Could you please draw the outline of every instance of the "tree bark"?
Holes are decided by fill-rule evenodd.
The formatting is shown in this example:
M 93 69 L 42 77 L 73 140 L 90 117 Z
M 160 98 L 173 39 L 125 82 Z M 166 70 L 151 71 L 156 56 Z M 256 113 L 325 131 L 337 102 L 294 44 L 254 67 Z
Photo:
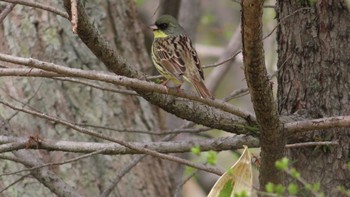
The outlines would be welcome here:
M 159 131 L 158 110 L 142 98 L 103 91 L 91 88 L 84 85 L 50 79 L 34 78 L 16 78 L 2 77 L 0 81 L 2 98 L 12 103 L 16 102 L 14 98 L 27 105 L 45 113 L 76 123 L 97 125 L 111 127 L 118 129 L 130 129 Z M 25 57 L 31 57 L 72 67 L 87 69 L 107 70 L 105 66 L 100 62 L 72 31 L 69 21 L 46 11 L 17 5 L 0 26 L 0 52 Z M 144 65 L 136 69 L 147 70 L 151 65 L 143 44 L 143 38 L 136 17 L 134 1 L 121 1 L 111 0 L 109 1 L 87 1 L 85 7 L 94 23 L 99 29 L 110 41 L 123 57 L 128 57 L 127 62 L 134 65 Z M 51 171 L 58 175 L 83 196 L 98 196 L 111 182 L 122 167 L 130 163 L 132 156 L 104 156 L 99 155 L 69 164 L 51 168 Z M 111 196 L 171 196 L 172 192 L 171 172 L 167 167 L 167 162 L 151 157 L 146 157 L 127 174 L 113 191 Z M 11 126 L 18 136 L 38 135 L 43 138 L 61 139 L 83 141 L 98 141 L 100 140 L 79 134 L 60 125 L 21 113 L 17 113 L 10 121 Z M 4 192 L 4 196 L 11 196 L 14 190 L 18 196 L 29 194 L 33 196 L 53 196 L 51 191 L 33 179 L 26 179 Z M 77 156 L 76 154 L 59 152 L 33 151 L 34 155 L 46 162 L 60 161 Z M 126 134 L 103 130 L 103 134 L 120 139 L 135 141 L 149 141 L 154 140 L 148 135 L 130 133 Z M 1 162 L 1 168 L 7 171 L 13 171 L 24 168 L 20 165 L 14 165 L 11 161 Z M 1 176 L 0 187 L 3 188 L 19 177 L 13 176 Z M 7 118 L 11 117 L 15 112 L 0 105 L 1 114 Z M 64 10 L 62 3 L 54 6 Z M 3 66 L 13 67 L 13 65 L 2 63 Z M 115 31 L 114 27 L 124 31 Z
M 350 48 L 349 42 L 350 38 L 350 14 L 344 1 L 334 1 L 320 0 L 313 4 L 308 4 L 309 1 L 289 1 L 279 0 L 277 4 L 279 24 L 277 35 L 278 45 L 278 85 L 278 94 L 279 112 L 282 116 L 301 112 L 309 118 L 318 118 L 350 114 L 350 88 L 349 84 L 350 74 L 350 58 L 349 54 Z M 321 191 L 325 192 L 325 196 L 342 196 L 337 190 L 337 186 L 343 186 L 350 189 L 350 175 L 346 168 L 346 163 L 349 158 L 349 129 L 331 129 L 322 131 L 302 133 L 288 138 L 289 143 L 301 142 L 334 140 L 339 141 L 339 146 L 310 148 L 306 147 L 288 149 L 288 157 L 293 161 L 293 165 L 309 183 L 321 182 Z

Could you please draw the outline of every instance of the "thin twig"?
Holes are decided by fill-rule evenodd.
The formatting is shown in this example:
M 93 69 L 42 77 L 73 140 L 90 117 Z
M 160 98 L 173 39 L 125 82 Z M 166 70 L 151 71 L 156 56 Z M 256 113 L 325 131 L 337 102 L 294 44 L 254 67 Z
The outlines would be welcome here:
M 0 13 L 0 23 L 4 22 L 3 21 L 6 17 L 13 9 L 16 5 L 17 4 L 8 4 L 4 10 Z
M 100 196 L 101 197 L 108 197 L 113 190 L 124 176 L 134 167 L 144 158 L 148 155 L 140 155 L 138 156 L 137 156 L 127 165 L 122 168 L 117 174 L 115 178 L 108 187 L 104 190 Z
M 3 192 L 12 186 L 18 183 L 31 174 L 29 173 L 27 174 L 22 176 L 18 179 L 13 182 L 1 190 L 0 191 L 1 194 Z
M 53 166 L 62 165 L 70 163 L 75 162 L 82 159 L 93 156 L 94 155 L 102 153 L 106 150 L 105 149 L 101 149 L 91 153 L 82 155 L 83 156 L 74 157 L 76 158 L 66 160 L 61 162 L 56 162 L 48 163 L 41 165 L 33 167 L 20 170 L 17 171 L 0 174 L 0 178 L 2 176 L 5 176 L 17 174 L 23 172 L 36 170 L 41 168 L 49 166 Z
M 78 22 L 78 15 L 77 4 L 77 0 L 71 0 L 71 17 L 72 29 L 73 33 L 77 34 Z
M 83 80 L 73 78 L 65 77 L 66 75 L 59 74 L 42 70 L 41 69 L 31 68 L 30 69 L 26 68 L 0 68 L 0 75 L 3 76 L 17 76 L 38 77 L 44 77 L 52 79 L 77 83 L 89 86 L 98 89 L 105 91 L 107 91 L 124 94 L 130 95 L 139 96 L 135 91 L 130 90 L 126 90 L 111 88 L 107 88 L 99 85 L 95 83 L 93 83 Z
M 195 128 L 181 129 L 176 129 L 166 130 L 158 132 L 154 131 L 139 130 L 129 129 L 117 129 L 109 127 L 96 125 L 84 124 L 77 124 L 77 125 L 85 127 L 89 127 L 93 128 L 109 130 L 118 132 L 135 133 L 145 134 L 154 135 L 166 135 L 171 134 L 190 133 L 197 133 L 210 130 L 212 128 L 207 127 Z
M 35 8 L 37 8 L 48 11 L 61 16 L 68 19 L 69 17 L 67 13 L 58 9 L 54 7 L 45 5 L 40 3 L 27 1 L 28 0 L 0 0 L 1 1 L 16 4 L 18 4 Z
M 278 26 L 288 18 L 292 16 L 300 11 L 304 10 L 308 10 L 312 9 L 308 7 L 305 7 L 301 8 L 295 11 L 289 15 L 284 17 L 285 18 L 281 18 L 280 20 L 276 25 L 271 31 L 270 33 L 263 37 L 263 41 L 264 40 L 270 36 L 271 36 L 273 32 L 277 29 Z
M 127 95 L 140 96 L 135 91 L 129 90 L 117 89 L 113 88 L 109 88 L 98 85 L 98 84 L 73 78 L 63 77 L 54 77 L 54 79 L 61 80 L 61 81 L 65 81 L 77 83 L 88 86 L 98 89 L 103 90 L 101 91 L 106 91 L 123 94 Z
M 300 143 L 288 144 L 284 147 L 289 148 L 296 148 L 308 146 L 318 146 L 335 145 L 339 145 L 339 142 L 337 141 L 324 141 L 322 142 L 304 142 Z
M 199 171 L 197 170 L 196 170 L 193 172 L 184 179 L 182 180 L 180 184 L 178 184 L 175 191 L 174 196 L 175 197 L 181 196 L 180 193 L 183 186 L 188 181 Z
M 242 52 L 243 51 L 239 50 L 236 52 L 230 57 L 220 62 L 209 65 L 203 66 L 203 69 L 207 68 L 216 67 L 220 65 L 225 64 L 225 63 L 230 61 L 235 58 L 238 54 Z
M 284 67 L 286 65 L 287 61 L 289 61 L 292 55 L 293 54 L 290 54 L 281 65 L 278 69 L 278 70 L 273 73 L 270 77 L 270 79 L 271 79 L 277 75 Z
M 224 98 L 223 97 L 223 101 L 225 101 L 226 102 L 238 97 L 243 96 L 247 94 L 249 94 L 249 92 L 248 88 L 243 88 L 236 90 L 232 91 L 229 95 Z
M 110 194 L 120 181 L 125 175 L 128 172 L 139 162 L 145 157 L 146 157 L 146 155 L 142 155 L 134 158 L 134 160 L 127 165 L 122 168 L 118 173 L 116 177 L 106 189 L 105 189 L 101 195 L 101 197 L 108 197 Z M 176 137 L 179 134 L 171 134 L 162 138 L 161 141 L 168 141 Z M 193 126 L 195 125 L 191 122 L 187 122 L 180 127 L 180 129 L 185 129 Z
M 22 104 L 22 107 L 26 107 L 26 106 L 30 107 L 29 104 L 32 99 L 36 96 L 40 89 L 42 85 L 42 82 L 41 82 L 38 88 L 35 90 L 33 95 L 29 98 L 28 99 L 26 102 L 23 102 L 17 99 L 11 95 L 1 87 L 0 87 L 7 95 L 8 96 L 13 100 L 17 102 Z M 9 122 L 20 112 L 18 111 L 14 112 L 10 117 L 8 117 L 6 121 Z M 1 125 L 0 127 L 1 129 Z
M 47 115 L 40 112 L 35 111 L 17 107 L 6 102 L 2 101 L 0 101 L 0 103 L 12 109 L 27 113 L 41 118 L 59 123 L 81 133 L 86 134 L 91 136 L 109 141 L 114 142 L 123 146 L 137 151 L 141 153 L 147 154 L 152 156 L 176 162 L 199 169 L 212 173 L 219 175 L 223 175 L 223 171 L 219 169 L 214 167 L 206 166 L 202 164 L 195 163 L 178 157 L 157 152 L 158 151 L 151 150 L 147 148 L 137 146 L 125 141 L 113 138 L 112 137 L 100 134 L 88 129 L 75 125 L 71 123 L 52 116 Z

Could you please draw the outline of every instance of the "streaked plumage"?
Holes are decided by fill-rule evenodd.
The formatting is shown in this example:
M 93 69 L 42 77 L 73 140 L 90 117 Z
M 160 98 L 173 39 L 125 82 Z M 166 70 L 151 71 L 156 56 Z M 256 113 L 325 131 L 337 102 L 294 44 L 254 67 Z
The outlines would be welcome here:
M 213 99 L 213 97 L 205 86 L 203 81 L 204 79 L 203 71 L 201 67 L 200 61 L 195 50 L 192 45 L 191 40 L 186 35 L 184 30 L 172 16 L 164 15 L 159 18 L 153 26 L 151 26 L 154 32 L 154 40 L 152 46 L 152 59 L 157 69 L 162 75 L 180 86 L 185 80 L 193 85 L 200 96 L 204 98 L 209 98 Z

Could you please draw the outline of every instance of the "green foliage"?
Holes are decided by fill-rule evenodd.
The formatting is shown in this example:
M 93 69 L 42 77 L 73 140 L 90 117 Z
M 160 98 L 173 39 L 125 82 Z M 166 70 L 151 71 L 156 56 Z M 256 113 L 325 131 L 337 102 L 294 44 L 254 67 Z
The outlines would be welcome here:
M 136 5 L 138 6 L 142 6 L 144 4 L 144 0 L 135 0 Z
M 186 165 L 184 174 L 186 175 L 190 175 L 195 172 L 196 169 L 192 167 L 187 166 Z
M 274 184 L 270 182 L 269 183 L 265 185 L 265 190 L 269 193 L 273 193 L 274 191 Z
M 282 185 L 281 184 L 277 184 L 277 185 L 270 182 L 265 186 L 265 190 L 269 193 L 276 194 L 278 196 L 282 196 L 285 191 L 286 188 Z
M 231 195 L 233 188 L 233 182 L 231 181 L 227 181 L 223 188 L 220 192 L 219 197 L 229 197 Z
M 307 190 L 317 192 L 320 190 L 320 183 L 316 182 L 318 183 L 309 184 L 311 183 L 305 184 L 306 191 Z
M 317 2 L 317 0 L 297 0 L 297 3 L 300 5 L 306 4 L 310 6 L 314 6 Z
M 275 166 L 278 170 L 286 170 L 288 167 L 289 163 L 289 159 L 287 157 L 283 157 L 282 159 L 276 161 Z
M 211 150 L 202 154 L 201 150 L 199 145 L 195 145 L 195 146 L 191 148 L 191 152 L 195 155 L 197 156 L 201 156 L 206 162 L 207 163 L 211 165 L 215 165 L 217 162 L 217 152 Z
M 191 152 L 195 155 L 199 156 L 201 152 L 200 147 L 199 145 L 195 145 L 195 146 L 191 148 Z
M 308 2 L 310 6 L 314 6 L 316 4 L 317 0 L 308 0 Z
M 350 197 L 350 189 L 348 190 L 342 186 L 338 186 L 337 189 L 338 190 L 343 193 L 347 196 L 349 196 Z
M 207 160 L 208 164 L 213 165 L 215 165 L 217 162 L 217 153 L 216 151 L 212 151 L 212 150 L 208 152 L 207 155 Z
M 201 23 L 206 24 L 204 25 L 209 25 L 215 22 L 216 20 L 216 19 L 215 15 L 211 13 L 206 13 L 208 14 L 204 14 L 201 18 Z
M 281 184 L 277 184 L 279 185 L 275 185 L 274 190 L 277 195 L 282 196 L 286 188 Z
M 235 192 L 234 197 L 249 197 L 248 193 L 245 191 L 240 191 L 242 192 L 236 193 Z
M 301 178 L 301 174 L 293 167 L 289 167 L 290 163 L 289 159 L 285 157 L 275 162 L 277 163 L 275 163 L 276 168 L 285 172 L 296 181 L 302 184 L 303 186 L 304 187 L 299 189 L 299 186 L 295 183 L 291 183 L 285 187 L 281 185 L 280 184 L 276 185 L 272 183 L 268 183 L 265 187 L 265 188 L 268 193 L 272 193 L 278 196 L 282 196 L 286 191 L 289 195 L 297 195 L 303 189 L 313 193 L 317 193 L 318 196 L 324 196 L 324 195 L 320 190 L 320 183 L 306 183 L 304 182 L 306 181 Z
M 296 195 L 298 192 L 298 185 L 294 183 L 292 183 L 288 185 L 287 189 L 289 194 L 294 195 Z
M 294 168 L 291 168 L 290 171 L 291 176 L 296 179 L 300 178 L 301 177 L 299 172 Z

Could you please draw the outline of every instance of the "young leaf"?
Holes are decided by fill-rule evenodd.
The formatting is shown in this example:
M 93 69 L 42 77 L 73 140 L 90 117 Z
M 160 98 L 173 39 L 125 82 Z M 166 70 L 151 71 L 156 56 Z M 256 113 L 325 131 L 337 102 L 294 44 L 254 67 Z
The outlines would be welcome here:
M 208 197 L 222 197 L 227 196 L 229 197 L 240 196 L 244 191 L 244 195 L 251 196 L 252 189 L 253 185 L 253 181 L 251 159 L 251 155 L 249 151 L 247 146 L 244 146 L 244 150 L 241 156 L 238 160 L 229 170 L 224 173 L 215 184 L 208 195 Z

